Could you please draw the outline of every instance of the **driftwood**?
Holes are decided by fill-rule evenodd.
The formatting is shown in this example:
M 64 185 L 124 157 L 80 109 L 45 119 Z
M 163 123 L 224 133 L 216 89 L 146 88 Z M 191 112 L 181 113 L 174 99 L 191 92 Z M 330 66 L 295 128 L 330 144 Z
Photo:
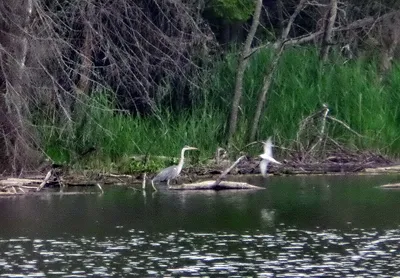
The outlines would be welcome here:
M 105 193 L 99 183 L 87 182 L 73 182 L 73 181 L 66 183 L 61 180 L 51 169 L 44 178 L 9 178 L 0 180 L 0 196 L 13 195 L 19 195 L 38 192 L 42 191 L 45 187 L 60 187 L 61 191 L 63 190 L 65 186 L 95 186 L 99 189 L 101 193 Z M 82 194 L 82 192 L 69 192 L 69 194 Z M 91 192 L 85 192 L 86 194 Z M 61 193 L 66 193 L 65 191 Z
M 228 168 L 220 175 L 214 183 L 213 186 L 215 186 L 219 185 L 219 184 L 233 168 L 235 168 L 240 161 L 246 157 L 244 156 L 239 157 L 229 168 Z
M 252 185 L 244 182 L 224 181 L 223 180 L 230 171 L 237 166 L 240 161 L 245 158 L 245 156 L 241 156 L 214 181 L 210 180 L 205 181 L 179 185 L 174 186 L 170 186 L 169 189 L 174 190 L 225 190 L 232 189 L 239 190 L 248 189 L 246 190 L 253 189 L 263 189 L 265 188 Z
M 364 169 L 365 172 L 372 173 L 400 173 L 400 165 L 394 165 L 392 166 L 379 167 L 373 168 L 368 168 Z
M 400 183 L 391 183 L 393 184 L 389 184 L 381 185 L 380 188 L 387 189 L 400 189 Z
M 169 189 L 172 190 L 227 190 L 231 189 L 238 190 L 242 190 L 246 189 L 247 190 L 252 189 L 250 190 L 259 189 L 265 189 L 265 188 L 249 184 L 244 182 L 224 181 L 221 182 L 217 184 L 216 185 L 214 180 L 208 180 L 206 181 L 198 182 L 187 184 L 178 185 L 170 186 Z

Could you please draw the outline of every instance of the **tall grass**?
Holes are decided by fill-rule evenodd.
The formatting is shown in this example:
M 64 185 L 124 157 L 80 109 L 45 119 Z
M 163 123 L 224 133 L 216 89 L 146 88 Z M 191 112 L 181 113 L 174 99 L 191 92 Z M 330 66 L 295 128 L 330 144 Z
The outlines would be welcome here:
M 132 159 L 134 156 L 145 155 L 175 157 L 179 156 L 181 148 L 185 145 L 197 146 L 202 150 L 201 154 L 194 152 L 188 155 L 200 162 L 213 154 L 221 139 L 224 121 L 223 114 L 213 110 L 197 109 L 182 112 L 178 115 L 173 115 L 166 110 L 156 117 L 152 116 L 143 117 L 139 116 L 133 116 L 115 109 L 115 103 L 109 99 L 105 93 L 99 93 L 87 99 L 75 109 L 81 111 L 71 128 L 65 127 L 49 134 L 50 125 L 41 125 L 40 132 L 48 155 L 56 162 L 107 170 L 113 169 L 125 172 L 143 170 L 153 171 L 173 161 L 159 161 L 153 159 L 149 161 Z M 86 155 L 81 155 L 94 146 L 96 150 Z
M 213 155 L 217 147 L 223 145 L 234 85 L 237 62 L 237 56 L 233 51 L 204 72 L 200 87 L 190 94 L 196 94 L 194 106 L 174 113 L 167 107 L 161 107 L 159 116 L 132 116 L 115 110 L 116 103 L 106 92 L 98 92 L 77 107 L 77 115 L 72 126 L 58 129 L 50 133 L 47 125 L 42 125 L 39 130 L 48 153 L 55 161 L 100 168 L 105 165 L 116 165 L 120 161 L 129 161 L 128 166 L 123 171 L 136 170 L 147 166 L 152 171 L 161 165 L 133 164 L 129 157 L 135 155 L 152 155 L 177 156 L 183 145 L 187 144 L 197 146 L 201 151 L 196 158 L 201 161 Z M 355 135 L 338 123 L 329 123 L 327 131 L 335 139 L 349 146 L 377 151 L 397 156 L 400 152 L 400 68 L 395 66 L 392 72 L 381 82 L 374 62 L 364 59 L 345 63 L 338 54 L 334 56 L 330 64 L 320 65 L 317 51 L 309 48 L 293 48 L 286 51 L 281 60 L 268 96 L 259 127 L 258 137 L 261 141 L 272 134 L 277 144 L 287 145 L 295 139 L 300 121 L 320 108 L 323 103 L 328 105 L 332 116 L 347 123 L 352 129 L 365 136 L 361 138 Z M 270 51 L 266 50 L 252 56 L 244 80 L 244 89 L 235 144 L 239 150 L 247 144 L 247 140 L 264 74 L 272 55 Z M 80 156 L 92 146 L 97 150 L 88 156 Z M 255 146 L 250 152 L 260 152 L 260 146 Z
M 325 65 L 320 64 L 317 50 L 308 48 L 293 48 L 286 51 L 281 60 L 272 85 L 267 97 L 266 106 L 263 112 L 259 127 L 258 138 L 263 140 L 272 134 L 281 145 L 287 145 L 295 139 L 299 126 L 300 121 L 321 108 L 323 104 L 327 104 L 330 109 L 330 115 L 346 123 L 355 131 L 365 136 L 360 137 L 351 132 L 339 123 L 328 121 L 328 134 L 340 142 L 349 146 L 377 151 L 396 156 L 400 153 L 400 128 L 399 101 L 400 69 L 397 65 L 381 83 L 375 60 L 363 58 L 353 61 L 345 61 L 341 56 L 334 53 L 330 63 Z M 236 139 L 237 144 L 245 145 L 247 136 L 258 99 L 258 94 L 262 86 L 262 77 L 271 59 L 271 52 L 267 50 L 253 56 L 245 73 L 244 88 L 239 125 L 239 129 Z M 219 67 L 223 68 L 214 75 L 217 86 L 210 85 L 208 89 L 213 103 L 218 103 L 222 106 L 226 105 L 223 110 L 226 114 L 229 109 L 229 103 L 222 103 L 218 98 L 222 95 L 229 99 L 232 94 L 235 74 L 236 56 L 228 55 Z

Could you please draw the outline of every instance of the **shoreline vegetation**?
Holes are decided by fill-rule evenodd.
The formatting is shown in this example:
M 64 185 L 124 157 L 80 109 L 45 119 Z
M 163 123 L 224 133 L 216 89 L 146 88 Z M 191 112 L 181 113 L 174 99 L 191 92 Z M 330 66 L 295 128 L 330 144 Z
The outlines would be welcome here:
M 73 169 L 90 169 L 121 174 L 153 173 L 164 167 L 177 163 L 179 150 L 185 144 L 195 145 L 201 151 L 187 155 L 191 164 L 200 167 L 214 162 L 218 147 L 226 148 L 221 157 L 233 159 L 242 153 L 255 158 L 262 152 L 262 145 L 257 141 L 247 143 L 247 132 L 257 100 L 255 93 L 261 86 L 263 67 L 271 56 L 267 50 L 253 56 L 244 77 L 244 95 L 238 127 L 233 143 L 229 148 L 224 140 L 226 118 L 229 114 L 228 94 L 232 92 L 237 61 L 235 51 L 227 55 L 213 66 L 207 73 L 207 84 L 193 92 L 203 96 L 190 109 L 176 112 L 165 110 L 154 116 L 134 116 L 117 109 L 117 103 L 105 92 L 95 93 L 79 106 L 81 118 L 77 117 L 73 125 L 64 129 L 42 122 L 37 126 L 45 152 L 54 164 L 69 165 Z M 365 161 L 368 154 L 372 159 L 380 156 L 395 162 L 400 152 L 400 93 L 400 69 L 396 64 L 383 83 L 378 80 L 379 73 L 374 61 L 368 58 L 346 62 L 339 54 L 329 66 L 321 66 L 318 61 L 318 53 L 313 48 L 294 48 L 285 52 L 273 83 L 268 100 L 268 105 L 261 119 L 257 138 L 263 140 L 272 134 L 275 147 L 274 152 L 278 158 L 300 164 L 322 162 L 333 156 L 341 156 L 353 160 Z

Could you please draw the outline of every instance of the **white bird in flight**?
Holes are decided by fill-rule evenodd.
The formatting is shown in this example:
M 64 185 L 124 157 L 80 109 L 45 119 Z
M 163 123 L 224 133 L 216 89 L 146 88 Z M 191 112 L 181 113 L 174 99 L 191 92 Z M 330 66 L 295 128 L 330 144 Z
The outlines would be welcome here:
M 260 170 L 262 175 L 265 177 L 266 177 L 267 169 L 269 163 L 272 162 L 278 164 L 283 164 L 273 158 L 272 153 L 272 143 L 271 138 L 270 136 L 266 142 L 263 142 L 264 148 L 264 153 L 259 156 L 262 158 L 262 159 L 259 166 L 260 166 Z

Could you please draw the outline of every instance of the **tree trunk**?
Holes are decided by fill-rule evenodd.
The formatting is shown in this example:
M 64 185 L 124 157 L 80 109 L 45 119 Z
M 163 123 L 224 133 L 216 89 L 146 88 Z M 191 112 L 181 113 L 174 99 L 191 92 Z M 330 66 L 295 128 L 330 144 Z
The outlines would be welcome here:
M 77 86 L 77 93 L 88 94 L 90 86 L 90 74 L 92 70 L 93 61 L 92 56 L 92 32 L 90 22 L 87 20 L 94 16 L 94 7 L 90 0 L 88 1 L 86 9 L 86 15 L 82 18 L 88 18 L 84 23 L 83 36 L 84 41 L 82 47 L 80 55 L 81 55 L 80 77 Z
M 248 60 L 248 57 L 250 53 L 251 44 L 259 24 L 259 20 L 262 6 L 262 0 L 257 0 L 256 8 L 254 13 L 253 18 L 252 24 L 248 35 L 246 39 L 244 47 L 242 51 L 239 59 L 239 63 L 236 75 L 236 80 L 233 100 L 232 103 L 230 117 L 229 126 L 228 141 L 230 145 L 231 143 L 237 127 L 238 111 L 243 90 L 243 79 Z
M 384 19 L 381 24 L 381 37 L 382 51 L 380 65 L 380 70 L 382 74 L 384 74 L 391 69 L 393 56 L 396 48 L 400 40 L 400 11 L 397 11 L 390 17 Z
M 326 62 L 332 42 L 332 33 L 334 25 L 336 20 L 337 12 L 337 0 L 330 0 L 330 6 L 326 16 L 324 20 L 325 21 L 324 26 L 324 31 L 321 50 L 320 54 L 320 58 L 322 62 Z
M 270 87 L 275 72 L 279 61 L 282 55 L 284 49 L 284 45 L 282 43 L 279 49 L 278 49 L 272 62 L 269 66 L 268 71 L 265 75 L 263 81 L 263 86 L 261 91 L 259 95 L 259 99 L 254 117 L 253 123 L 249 139 L 250 142 L 254 141 L 258 128 L 258 126 L 262 111 L 265 105 L 265 103 L 266 97 Z

